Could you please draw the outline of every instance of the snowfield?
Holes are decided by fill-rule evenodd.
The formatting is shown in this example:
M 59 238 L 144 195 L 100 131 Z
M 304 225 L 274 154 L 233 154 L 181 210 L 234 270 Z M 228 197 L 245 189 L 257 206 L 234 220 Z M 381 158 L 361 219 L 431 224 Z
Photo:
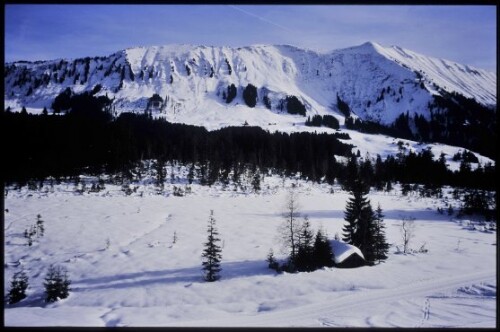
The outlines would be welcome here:
M 192 193 L 180 198 L 172 195 L 173 184 L 167 184 L 165 195 L 155 195 L 153 186 L 142 185 L 128 197 L 116 186 L 107 184 L 104 192 L 79 194 L 73 193 L 73 184 L 57 184 L 52 192 L 47 185 L 42 191 L 6 189 L 5 214 L 4 288 L 7 295 L 13 273 L 24 269 L 29 277 L 28 297 L 15 305 L 5 305 L 5 326 L 219 326 L 252 327 L 262 326 L 357 327 L 496 327 L 496 234 L 481 226 L 471 227 L 471 222 L 436 212 L 437 207 L 443 207 L 443 200 L 400 195 L 399 185 L 389 193 L 372 191 L 369 197 L 374 208 L 379 202 L 385 214 L 386 236 L 391 246 L 388 260 L 378 265 L 351 269 L 326 268 L 309 273 L 277 274 L 267 267 L 266 257 L 271 247 L 278 258 L 284 258 L 277 237 L 288 188 L 296 182 L 301 213 L 308 216 L 314 230 L 323 227 L 331 239 L 341 231 L 348 192 L 326 185 L 268 176 L 261 184 L 261 194 L 247 193 L 219 186 L 204 187 L 192 184 Z M 201 256 L 210 210 L 214 210 L 214 216 L 222 239 L 222 280 L 212 283 L 204 282 L 201 269 Z M 51 304 L 44 303 L 43 279 L 50 263 L 67 268 L 72 283 L 70 297 Z M 429 252 L 405 254 L 395 253 L 402 243 L 399 226 L 403 217 L 415 217 L 416 235 L 409 247 L 418 251 L 423 245 Z M 28 246 L 22 232 L 36 222 L 36 214 L 41 214 L 45 227 L 45 236 L 35 239 L 33 246 Z M 457 210 L 458 204 L 445 189 L 447 201 Z

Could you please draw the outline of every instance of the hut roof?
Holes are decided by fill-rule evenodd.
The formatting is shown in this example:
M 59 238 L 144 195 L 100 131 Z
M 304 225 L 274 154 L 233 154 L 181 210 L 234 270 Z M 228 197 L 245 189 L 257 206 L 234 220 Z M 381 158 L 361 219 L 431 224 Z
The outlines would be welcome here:
M 353 254 L 356 254 L 360 256 L 363 260 L 365 259 L 360 249 L 352 245 L 339 241 L 335 240 L 331 240 L 330 242 L 332 249 L 334 253 L 335 259 L 334 259 L 336 264 L 340 264 L 341 263 Z

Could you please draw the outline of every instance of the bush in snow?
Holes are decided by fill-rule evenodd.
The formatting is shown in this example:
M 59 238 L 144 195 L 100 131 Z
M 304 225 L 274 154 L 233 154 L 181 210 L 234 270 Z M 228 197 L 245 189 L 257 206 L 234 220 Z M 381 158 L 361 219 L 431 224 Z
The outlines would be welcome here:
M 184 195 L 184 190 L 180 187 L 178 187 L 174 186 L 173 189 L 173 195 L 179 197 L 185 196 Z
M 426 247 L 426 243 L 424 242 L 420 248 L 419 247 L 418 253 L 428 253 L 428 249 Z
M 484 190 L 468 190 L 464 192 L 463 198 L 463 202 L 459 214 L 462 215 L 475 215 L 473 214 L 482 215 L 488 221 L 492 220 L 496 213 L 496 201 L 495 194 Z
M 8 298 L 9 304 L 13 304 L 17 303 L 26 297 L 25 292 L 29 285 L 28 280 L 28 276 L 22 271 L 14 274 L 14 275 L 11 281 L 11 287 L 9 291 Z
M 281 272 L 279 264 L 275 257 L 272 249 L 270 249 L 270 251 L 267 257 L 268 266 L 269 268 L 274 270 L 279 273 L 280 272 Z
M 410 217 L 403 217 L 402 220 L 401 227 L 400 225 L 400 230 L 403 242 L 403 253 L 408 253 L 409 251 L 409 245 L 412 239 L 414 238 L 415 234 L 415 229 L 414 218 Z
M 67 271 L 62 268 L 63 267 L 50 265 L 50 266 L 46 275 L 44 284 L 46 297 L 45 302 L 54 302 L 61 299 L 68 297 L 70 289 L 69 286 L 71 282 L 68 277 Z

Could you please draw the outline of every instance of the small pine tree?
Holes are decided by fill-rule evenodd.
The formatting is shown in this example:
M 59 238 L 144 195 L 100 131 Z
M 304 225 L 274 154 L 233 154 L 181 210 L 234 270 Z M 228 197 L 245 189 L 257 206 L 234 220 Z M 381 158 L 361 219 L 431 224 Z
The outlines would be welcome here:
M 14 304 L 19 302 L 26 297 L 25 292 L 29 285 L 29 281 L 28 277 L 24 271 L 21 271 L 14 274 L 11 283 L 11 287 L 9 291 L 8 300 L 9 298 L 9 304 Z
M 320 228 L 316 234 L 313 248 L 315 263 L 316 268 L 328 267 L 332 267 L 334 262 L 334 254 L 326 235 Z
M 37 216 L 36 228 L 37 226 L 37 235 L 41 237 L 44 236 L 44 222 L 41 218 L 41 216 L 39 213 Z
M 374 236 L 375 244 L 374 248 L 375 250 L 374 254 L 374 258 L 380 262 L 388 258 L 387 254 L 389 250 L 389 245 L 386 241 L 385 232 L 385 226 L 383 222 L 384 216 L 379 203 L 375 212 L 375 232 Z
M 63 299 L 68 297 L 70 289 L 69 286 L 71 282 L 68 277 L 67 271 L 62 268 L 63 267 L 50 265 L 50 266 L 46 275 L 44 284 L 46 296 L 45 302 L 54 302 L 60 299 Z
M 195 171 L 195 167 L 194 163 L 192 163 L 189 169 L 187 177 L 188 183 L 191 184 L 193 183 Z
M 28 229 L 25 229 L 24 233 L 24 237 L 27 238 L 27 242 L 28 246 L 32 246 L 33 242 L 33 238 L 37 233 L 35 226 L 31 225 L 28 231 Z
M 260 183 L 260 173 L 258 169 L 254 173 L 252 181 L 252 186 L 255 193 L 257 193 L 259 192 L 261 188 Z
M 203 259 L 202 265 L 205 272 L 204 280 L 211 282 L 218 280 L 220 277 L 219 272 L 223 269 L 219 268 L 222 256 L 221 255 L 222 248 L 216 243 L 221 241 L 217 236 L 219 235 L 215 227 L 215 219 L 213 216 L 213 209 L 211 211 L 208 223 L 208 238 L 205 244 L 205 248 L 202 255 Z
M 157 188 L 157 194 L 162 194 L 164 190 L 164 185 L 166 177 L 165 163 L 163 159 L 158 159 L 156 163 L 156 175 L 155 184 Z
M 298 249 L 297 254 L 294 260 L 295 266 L 297 270 L 302 272 L 307 271 L 309 272 L 314 270 L 315 268 L 313 252 L 313 234 L 307 216 L 306 216 L 303 223 L 300 231 Z
M 280 272 L 279 268 L 279 264 L 275 257 L 274 258 L 274 253 L 272 249 L 271 248 L 267 257 L 268 267 L 271 269 L 275 270 L 276 272 Z

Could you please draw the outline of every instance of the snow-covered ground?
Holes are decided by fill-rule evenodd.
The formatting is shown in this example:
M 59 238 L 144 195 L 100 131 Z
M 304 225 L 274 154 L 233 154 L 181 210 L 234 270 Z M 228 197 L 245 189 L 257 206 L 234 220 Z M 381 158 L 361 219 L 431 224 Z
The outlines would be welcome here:
M 350 269 L 327 268 L 309 273 L 278 274 L 267 268 L 266 257 L 271 247 L 279 259 L 283 257 L 277 237 L 287 191 L 292 181 L 266 176 L 261 194 L 235 192 L 231 188 L 191 186 L 193 193 L 182 197 L 154 195 L 154 187 L 140 186 L 136 193 L 126 197 L 118 186 L 109 185 L 100 193 L 74 194 L 72 184 L 56 185 L 53 192 L 9 189 L 5 198 L 5 216 L 4 287 L 7 294 L 12 275 L 23 268 L 30 278 L 27 298 L 15 305 L 5 305 L 5 326 L 302 326 L 365 327 L 369 326 L 428 327 L 496 327 L 496 233 L 486 231 L 482 226 L 472 229 L 467 223 L 435 211 L 445 203 L 438 199 L 400 196 L 398 185 L 391 193 L 373 192 L 369 196 L 374 207 L 379 203 L 384 211 L 388 243 L 392 243 L 388 260 L 380 265 Z M 313 228 L 323 227 L 331 238 L 341 231 L 345 206 L 348 194 L 335 187 L 332 195 L 330 186 L 298 181 L 300 212 L 308 216 Z M 213 210 L 223 247 L 222 280 L 212 283 L 202 281 L 201 256 L 210 210 Z M 70 297 L 48 305 L 43 300 L 43 279 L 50 263 L 60 265 L 67 269 L 72 282 Z M 416 234 L 410 247 L 417 250 L 424 245 L 428 253 L 396 254 L 396 247 L 402 244 L 399 226 L 403 217 L 415 217 Z M 28 247 L 22 232 L 36 222 L 37 213 L 41 215 L 45 225 L 45 234 Z M 173 185 L 167 184 L 165 192 L 170 193 Z M 458 202 L 447 197 L 457 210 Z

